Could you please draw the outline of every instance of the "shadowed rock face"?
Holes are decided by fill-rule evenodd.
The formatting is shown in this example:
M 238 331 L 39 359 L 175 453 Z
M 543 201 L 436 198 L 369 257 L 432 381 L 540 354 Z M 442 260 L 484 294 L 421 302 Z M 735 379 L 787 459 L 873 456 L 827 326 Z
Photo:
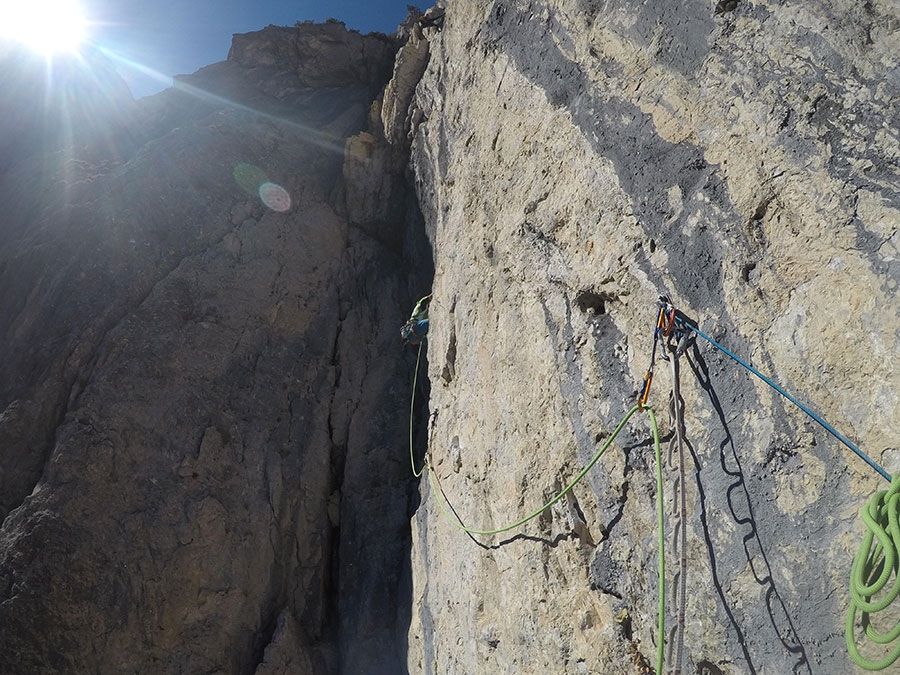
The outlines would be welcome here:
M 301 87 L 370 86 L 384 80 L 385 68 L 390 71 L 395 45 L 387 36 L 370 35 L 363 37 L 354 32 L 348 32 L 341 22 L 332 21 L 323 25 L 306 23 L 290 28 L 270 26 L 259 32 L 235 35 L 228 59 L 249 71 L 271 75 L 281 73 Z M 273 78 L 269 77 L 265 81 L 272 82 Z
M 78 55 L 54 55 L 50 68 L 46 58 L 4 41 L 0 45 L 0 87 L 8 94 L 0 105 L 1 132 L 0 139 L 0 172 L 4 172 L 14 164 L 28 157 L 39 158 L 65 147 L 71 156 L 81 159 L 119 159 L 133 152 L 135 146 L 130 136 L 130 124 L 134 121 L 135 105 L 130 92 L 109 61 L 97 51 L 89 49 Z
M 895 233 L 900 227 L 899 17 L 892 3 L 544 1 L 458 2 L 449 2 L 443 31 L 432 39 L 430 63 L 416 93 L 422 117 L 411 154 L 436 267 L 428 349 L 432 383 L 429 453 L 444 492 L 463 522 L 478 529 L 501 527 L 541 506 L 591 458 L 632 405 L 650 358 L 657 297 L 665 294 L 708 333 L 791 389 L 893 472 L 899 470 L 896 433 L 900 386 Z M 667 566 L 666 636 L 656 629 L 655 467 L 647 417 L 638 416 L 572 495 L 517 532 L 475 543 L 444 522 L 427 481 L 414 523 L 414 602 L 409 671 L 428 673 L 646 673 L 664 637 L 668 672 L 697 673 L 855 673 L 842 638 L 850 567 L 862 530 L 858 510 L 885 481 L 779 396 L 702 342 L 680 359 L 678 377 L 685 407 L 684 487 L 668 409 L 674 381 L 668 364 L 658 364 L 650 401 L 663 423 Z
M 131 144 L 109 153 L 95 143 L 90 154 L 60 140 L 50 151 L 6 154 L 0 179 L 0 346 L 0 670 L 4 673 L 397 673 L 405 664 L 403 561 L 408 550 L 407 463 L 397 451 L 405 435 L 412 357 L 399 346 L 397 333 L 414 296 L 429 285 L 431 262 L 414 203 L 406 198 L 402 147 L 387 151 L 384 130 L 368 112 L 390 76 L 398 44 L 384 36 L 362 36 L 331 25 L 265 31 L 236 38 L 232 58 L 179 81 L 176 88 L 134 104 L 125 119 Z M 348 180 L 373 181 L 376 176 L 393 205 L 347 209 Z M 371 162 L 344 155 L 348 139 L 361 132 L 374 140 Z M 25 119 L 7 108 L 3 139 L 17 133 Z M 70 118 L 75 136 L 90 123 L 103 135 L 105 119 Z M 268 50 L 278 56 L 272 63 L 252 62 L 248 55 Z

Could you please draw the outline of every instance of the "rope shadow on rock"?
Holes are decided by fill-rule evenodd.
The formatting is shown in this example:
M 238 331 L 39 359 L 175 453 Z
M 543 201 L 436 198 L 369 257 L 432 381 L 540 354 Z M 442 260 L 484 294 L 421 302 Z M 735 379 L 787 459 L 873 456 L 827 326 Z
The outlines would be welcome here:
M 473 542 L 479 547 L 485 550 L 496 550 L 517 541 L 530 541 L 543 544 L 552 548 L 554 548 L 564 541 L 580 539 L 580 535 L 575 531 L 567 532 L 561 532 L 552 539 L 522 533 L 518 533 L 494 544 L 486 544 L 478 540 L 474 534 L 465 530 L 460 530 Z M 459 523 L 463 523 L 462 517 L 456 509 L 438 480 L 437 486 L 441 493 L 441 497 L 449 510 Z
M 736 524 L 749 526 L 749 530 L 742 537 L 744 553 L 756 581 L 765 591 L 766 610 L 778 639 L 788 653 L 797 657 L 791 672 L 813 674 L 807 654 L 776 585 L 765 549 L 760 538 L 751 500 L 740 459 L 720 400 L 713 385 L 708 367 L 696 343 L 692 353 L 686 357 L 697 381 L 706 393 L 714 409 L 725 436 L 719 444 L 719 462 L 723 473 L 730 481 L 726 491 L 726 498 L 731 515 Z M 693 459 L 700 506 L 700 518 L 709 559 L 713 582 L 722 605 L 736 634 L 751 675 L 756 675 L 758 671 L 754 664 L 743 632 L 727 600 L 719 574 L 718 563 L 709 524 L 708 498 L 701 477 L 701 462 L 696 450 L 687 438 L 686 443 Z

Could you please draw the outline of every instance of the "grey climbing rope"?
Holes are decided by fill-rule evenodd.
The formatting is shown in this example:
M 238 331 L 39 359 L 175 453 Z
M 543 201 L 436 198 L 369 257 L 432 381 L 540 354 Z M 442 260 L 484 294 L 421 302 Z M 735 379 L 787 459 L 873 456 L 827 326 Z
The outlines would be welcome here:
M 674 409 L 677 455 L 679 469 L 678 486 L 678 531 L 677 538 L 680 557 L 676 586 L 677 616 L 670 645 L 673 666 L 671 675 L 681 675 L 683 666 L 684 638 L 686 608 L 687 540 L 686 476 L 684 446 L 684 402 L 681 396 L 678 360 L 679 354 L 674 353 L 670 358 L 673 385 L 672 394 L 672 401 Z

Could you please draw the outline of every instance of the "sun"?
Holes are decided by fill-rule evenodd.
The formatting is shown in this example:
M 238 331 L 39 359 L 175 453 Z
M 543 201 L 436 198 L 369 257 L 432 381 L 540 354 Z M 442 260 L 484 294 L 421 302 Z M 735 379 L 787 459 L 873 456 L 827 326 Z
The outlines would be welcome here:
M 76 52 L 86 39 L 88 24 L 82 9 L 76 0 L 0 0 L 0 38 L 17 42 L 48 57 L 56 53 Z

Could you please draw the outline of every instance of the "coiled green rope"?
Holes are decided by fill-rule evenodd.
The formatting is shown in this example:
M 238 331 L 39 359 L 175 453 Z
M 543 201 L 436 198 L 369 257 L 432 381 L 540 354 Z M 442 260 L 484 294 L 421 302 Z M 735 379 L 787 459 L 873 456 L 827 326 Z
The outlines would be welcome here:
M 895 663 L 900 656 L 900 621 L 888 632 L 879 632 L 871 625 L 871 616 L 887 608 L 900 594 L 900 511 L 900 476 L 895 476 L 889 489 L 877 492 L 862 511 L 862 518 L 868 529 L 853 564 L 850 581 L 851 598 L 846 620 L 845 635 L 848 651 L 852 659 L 862 668 L 873 671 L 885 669 Z M 855 632 L 857 611 L 861 613 L 861 623 L 866 637 L 878 645 L 887 645 L 896 641 L 892 651 L 879 660 L 873 660 L 863 656 L 857 647 Z M 890 587 L 885 590 L 893 574 L 894 579 Z

